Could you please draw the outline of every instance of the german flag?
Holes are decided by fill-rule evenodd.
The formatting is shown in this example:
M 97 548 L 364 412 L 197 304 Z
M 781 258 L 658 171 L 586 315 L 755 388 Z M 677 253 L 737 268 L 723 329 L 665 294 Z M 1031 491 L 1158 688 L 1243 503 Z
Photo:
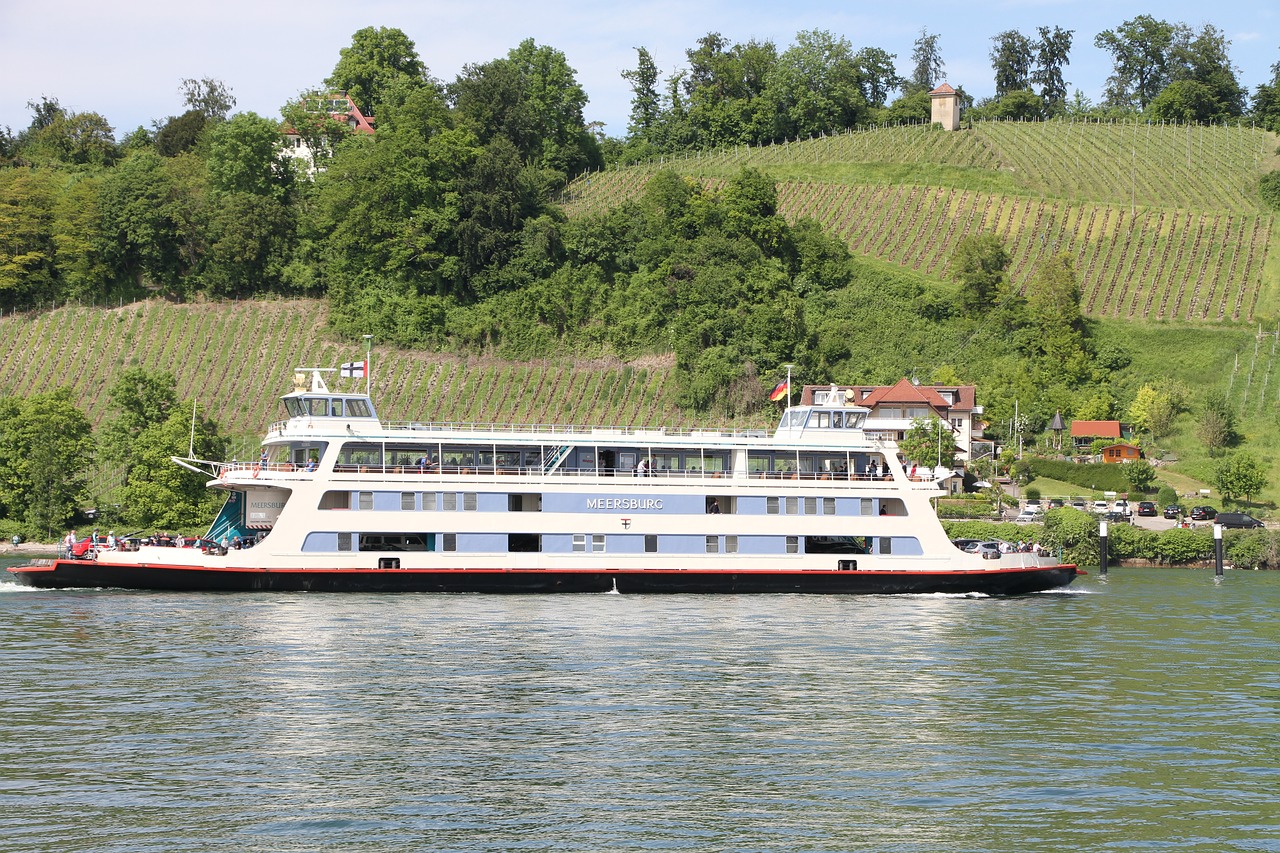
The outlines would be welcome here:
M 783 379 L 768 396 L 770 401 L 777 401 L 785 399 L 789 394 L 789 387 L 788 380 Z

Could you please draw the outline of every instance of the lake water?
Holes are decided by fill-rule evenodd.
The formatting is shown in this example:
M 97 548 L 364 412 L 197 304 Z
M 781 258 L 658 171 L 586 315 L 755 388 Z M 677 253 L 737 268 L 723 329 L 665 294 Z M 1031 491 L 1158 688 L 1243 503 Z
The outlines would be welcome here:
M 1083 577 L 1068 591 L 1006 600 L 960 597 L 745 597 L 150 594 L 103 591 L 43 592 L 0 584 L 0 848 L 6 851 L 904 851 L 1280 851 L 1280 573 L 1229 573 L 1220 584 L 1206 571 L 1113 568 L 1109 578 Z

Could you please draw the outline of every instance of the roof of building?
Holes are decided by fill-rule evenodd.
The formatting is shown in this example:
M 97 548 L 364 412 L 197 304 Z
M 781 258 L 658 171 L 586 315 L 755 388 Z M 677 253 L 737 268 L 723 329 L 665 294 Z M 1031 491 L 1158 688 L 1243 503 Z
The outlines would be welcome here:
M 918 385 L 904 377 L 892 386 L 859 386 L 837 385 L 837 389 L 852 393 L 848 400 L 853 404 L 872 408 L 883 405 L 925 405 L 939 411 L 970 411 L 975 408 L 976 386 Z M 831 389 L 831 385 L 806 385 L 802 391 L 801 404 L 812 404 L 814 391 L 825 391 Z
M 929 92 L 930 95 L 952 95 L 957 94 L 956 90 L 946 83 L 942 83 L 937 87 Z
M 1071 423 L 1070 436 L 1076 437 L 1121 438 L 1120 422 L 1116 420 L 1076 420 Z

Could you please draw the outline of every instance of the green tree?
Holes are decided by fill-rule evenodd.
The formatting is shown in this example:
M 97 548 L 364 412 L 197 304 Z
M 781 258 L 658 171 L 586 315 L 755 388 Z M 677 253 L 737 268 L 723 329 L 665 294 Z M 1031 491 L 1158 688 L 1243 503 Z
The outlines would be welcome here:
M 1006 291 L 1006 271 L 1010 261 L 1010 257 L 1001 239 L 990 231 L 968 235 L 957 242 L 950 261 L 950 274 L 960 285 L 958 298 L 962 311 L 969 316 L 978 316 L 990 310 Z
M 1152 120 L 1185 123 L 1209 123 L 1219 118 L 1219 104 L 1210 88 L 1204 84 L 1194 80 L 1176 80 L 1164 88 L 1148 105 L 1146 113 Z
M 1067 85 L 1062 72 L 1063 66 L 1068 65 L 1074 32 L 1057 27 L 1040 26 L 1038 30 L 1039 40 L 1035 42 L 1035 61 L 1030 81 L 1040 87 L 1040 94 L 1046 114 L 1051 116 L 1063 114 L 1066 109 Z
M 1149 432 L 1154 439 L 1167 435 L 1176 412 L 1174 398 L 1169 392 L 1157 389 L 1149 384 L 1145 384 L 1138 390 L 1127 412 L 1127 420 L 1140 430 Z
M 115 167 L 104 178 L 99 195 L 106 261 L 116 273 L 139 282 L 154 284 L 176 293 L 182 285 L 181 279 L 193 259 L 187 250 L 192 236 L 179 202 L 182 192 L 179 179 L 165 167 L 170 161 L 148 152 L 139 152 Z
M 184 97 L 184 103 L 190 108 L 198 111 L 208 119 L 222 121 L 236 104 L 236 99 L 227 85 L 222 81 L 211 78 L 186 78 L 181 81 L 180 89 Z
M 930 33 L 923 27 L 913 45 L 912 58 L 912 71 L 905 89 L 912 93 L 929 92 L 941 80 L 945 66 L 938 48 L 939 35 Z
M 1206 447 L 1211 457 L 1237 440 L 1235 413 L 1224 395 L 1218 391 L 1210 391 L 1207 395 L 1198 422 L 1196 432 L 1197 436 Z
M 385 27 L 366 27 L 353 34 L 351 46 L 340 49 L 340 57 L 331 74 L 323 83 L 332 91 L 345 91 L 365 114 L 379 114 L 391 101 L 399 98 L 402 90 L 410 91 L 430 85 L 430 78 L 426 67 L 418 55 L 413 41 L 400 29 Z
M 1264 489 L 1267 483 L 1266 473 L 1258 460 L 1248 453 L 1236 452 L 1221 460 L 1215 469 L 1213 483 L 1228 501 L 1243 495 L 1247 500 Z
M 173 157 L 196 148 L 203 137 L 206 128 L 210 123 L 210 119 L 200 109 L 191 109 L 176 117 L 170 117 L 162 127 L 155 133 L 154 144 L 155 151 L 163 157 Z
M 27 142 L 26 150 L 29 155 L 64 165 L 107 167 L 117 160 L 119 152 L 115 142 L 113 129 L 104 117 L 96 113 L 76 113 L 58 110 L 44 127 L 31 134 Z
M 0 307 L 13 307 L 56 296 L 55 248 L 52 236 L 57 180 L 51 172 L 21 169 L 0 171 Z
M 1221 30 L 1206 22 L 1197 32 L 1180 26 L 1174 47 L 1171 74 L 1173 82 L 1193 82 L 1202 87 L 1211 105 L 1198 120 L 1210 122 L 1221 121 L 1242 116 L 1245 106 L 1246 90 L 1239 82 L 1236 69 L 1229 58 L 1230 42 Z
M 952 429 L 943 419 L 935 417 L 914 419 L 910 428 L 897 446 L 906 459 L 925 465 L 938 465 L 950 468 L 954 466 L 958 449 Z
M 1280 61 L 1271 66 L 1271 78 L 1265 83 L 1261 84 L 1256 88 L 1251 105 L 1251 113 L 1257 122 L 1263 127 L 1274 132 L 1280 132 Z M 1280 204 L 1275 206 L 1280 209 Z
M 990 52 L 990 57 L 995 74 L 995 97 L 999 99 L 1012 92 L 1031 89 L 1031 75 L 1035 54 L 1035 47 L 1030 39 L 1016 30 L 1011 29 L 999 33 L 991 38 L 993 46 Z
M 1143 458 L 1139 458 L 1123 466 L 1125 478 L 1129 484 L 1132 492 L 1138 492 L 1145 493 L 1150 491 L 1155 481 L 1155 470 L 1149 461 Z
M 583 109 L 588 99 L 562 52 L 527 39 L 503 58 L 479 65 L 468 65 L 448 89 L 455 104 L 459 123 L 469 128 L 484 145 L 497 136 L 504 136 L 515 148 L 524 162 L 552 173 L 550 183 L 561 184 L 571 176 L 601 164 L 598 146 L 584 124 Z
M 760 108 L 772 116 L 774 124 L 769 135 L 784 138 L 801 138 L 851 127 L 867 119 L 867 108 L 863 98 L 859 66 L 849 41 L 822 30 L 798 32 L 795 43 L 780 55 L 767 76 L 765 90 L 760 100 Z
M 1112 106 L 1145 108 L 1170 81 L 1174 46 L 1184 25 L 1174 25 L 1146 14 L 1141 14 L 1112 30 L 1106 30 L 1095 37 L 1095 47 L 1110 53 L 1113 61 L 1113 74 L 1108 78 L 1105 96 L 1106 102 Z
M 209 134 L 209 155 L 207 160 L 211 187 L 216 191 L 224 193 L 245 193 L 279 199 L 284 199 L 290 185 L 293 173 L 282 150 L 283 143 L 278 124 L 251 112 L 237 114 L 231 119 L 215 126 Z
M 631 86 L 633 94 L 628 132 L 630 137 L 651 142 L 661 116 L 661 98 L 658 91 L 659 72 L 650 52 L 644 46 L 637 49 L 637 68 L 623 71 L 622 76 Z
M 885 107 L 889 94 L 903 85 L 904 79 L 897 73 L 895 64 L 896 56 L 879 48 L 867 47 L 859 50 L 855 55 L 854 60 L 858 70 L 859 83 L 864 101 L 869 107 L 877 109 Z
M 186 458 L 189 450 L 194 449 L 196 458 L 202 460 L 221 461 L 227 457 L 227 442 L 218 432 L 216 424 L 198 412 L 192 429 L 192 413 L 186 404 L 174 408 L 165 420 L 148 425 L 136 435 L 129 450 L 132 462 L 125 485 L 115 494 L 125 520 L 138 527 L 188 530 L 210 524 L 219 504 L 218 492 L 206 488 L 207 477 L 174 464 L 172 457 Z
M 22 519 L 31 534 L 51 539 L 75 514 L 85 493 L 87 472 L 92 464 L 93 445 L 89 420 L 72 402 L 70 389 L 62 388 L 50 393 L 34 395 L 25 399 L 11 398 L 0 400 L 0 503 L 8 517 Z
M 1085 331 L 1083 318 L 1080 311 L 1080 290 L 1071 256 L 1064 252 L 1040 262 L 1027 287 L 1026 299 L 1028 316 L 1034 327 L 1037 352 L 1069 368 L 1076 369 L 1083 364 Z

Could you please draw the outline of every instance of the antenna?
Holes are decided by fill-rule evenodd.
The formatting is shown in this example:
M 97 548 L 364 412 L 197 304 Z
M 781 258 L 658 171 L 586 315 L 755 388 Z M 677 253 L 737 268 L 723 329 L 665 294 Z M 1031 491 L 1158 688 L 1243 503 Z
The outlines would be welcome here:
M 189 449 L 189 458 L 193 459 L 195 458 L 194 449 L 194 435 L 196 420 L 197 401 L 193 398 L 193 410 L 190 430 Z

